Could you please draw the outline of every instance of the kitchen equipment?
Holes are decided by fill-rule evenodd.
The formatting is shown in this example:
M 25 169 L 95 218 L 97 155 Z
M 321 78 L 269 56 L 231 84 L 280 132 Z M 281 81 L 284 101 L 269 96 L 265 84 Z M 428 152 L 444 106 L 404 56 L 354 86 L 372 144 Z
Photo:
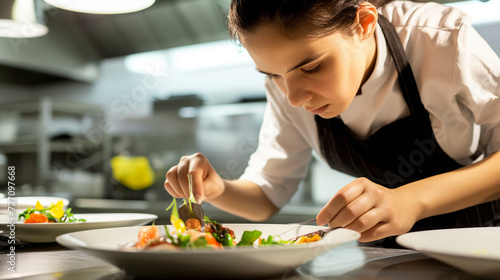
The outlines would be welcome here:
M 16 141 L 16 138 L 18 133 L 19 119 L 19 114 L 16 112 L 14 112 L 10 111 L 12 112 L 4 112 L 0 113 L 0 143 L 12 143 Z
M 304 234 L 299 235 L 292 238 L 288 239 L 288 241 L 293 241 L 297 240 L 301 237 L 303 236 L 306 237 L 310 237 L 315 235 L 316 234 L 320 234 L 318 235 L 322 238 L 328 233 L 334 230 L 336 230 L 341 228 L 343 228 L 339 226 L 339 227 L 328 228 L 326 229 L 322 229 Z
M 284 232 L 279 234 L 279 236 L 283 236 L 282 235 L 289 232 L 293 230 L 297 230 L 300 226 L 308 224 L 312 222 L 316 221 L 316 218 L 312 219 L 302 222 L 298 223 L 292 223 L 289 225 L 297 225 L 294 227 L 292 227 L 288 229 L 288 230 Z

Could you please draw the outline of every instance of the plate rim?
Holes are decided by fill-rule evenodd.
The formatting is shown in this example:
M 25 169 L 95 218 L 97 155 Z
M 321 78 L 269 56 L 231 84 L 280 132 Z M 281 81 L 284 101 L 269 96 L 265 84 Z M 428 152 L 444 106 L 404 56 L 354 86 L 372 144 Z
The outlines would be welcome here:
M 18 215 L 14 218 L 10 218 L 16 220 L 15 224 L 23 228 L 27 228 L 32 227 L 30 228 L 43 227 L 62 227 L 70 225 L 84 224 L 97 224 L 114 222 L 116 220 L 100 221 L 79 222 L 51 223 L 23 223 L 18 221 Z M 94 216 L 101 215 L 117 215 L 115 214 L 124 215 L 131 214 L 145 216 L 140 219 L 147 219 L 152 218 L 153 220 L 158 219 L 158 215 L 149 213 L 73 213 L 78 219 L 78 215 L 96 215 Z M 0 226 L 6 226 L 11 224 L 9 223 L 0 222 Z M 139 218 L 133 220 L 140 220 Z M 120 221 L 125 221 L 123 220 L 117 220 Z
M 436 248 L 430 248 L 424 245 L 424 247 L 412 244 L 408 244 L 406 238 L 413 236 L 422 235 L 426 235 L 432 233 L 437 233 L 459 231 L 463 232 L 466 231 L 498 231 L 500 234 L 500 227 L 471 227 L 467 228 L 460 228 L 440 229 L 419 231 L 406 233 L 396 237 L 396 241 L 399 245 L 424 253 L 443 255 L 455 257 L 469 258 L 477 260 L 491 261 L 500 262 L 500 255 L 487 255 L 475 254 L 472 252 L 445 252 Z

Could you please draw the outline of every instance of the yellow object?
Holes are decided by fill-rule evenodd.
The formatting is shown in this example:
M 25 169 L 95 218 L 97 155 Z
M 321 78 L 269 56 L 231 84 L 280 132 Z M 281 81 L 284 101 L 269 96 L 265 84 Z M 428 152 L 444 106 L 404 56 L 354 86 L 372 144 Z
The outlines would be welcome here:
M 173 197 L 172 202 L 166 209 L 167 212 L 170 208 L 172 208 L 172 212 L 170 218 L 171 223 L 175 228 L 177 232 L 178 233 L 182 233 L 186 231 L 186 227 L 184 221 L 181 219 L 180 219 L 176 203 L 176 199 L 174 198 Z
M 58 220 L 62 218 L 63 215 L 64 217 L 64 211 L 63 209 L 58 207 L 55 207 L 51 209 L 50 208 L 49 212 L 54 218 L 58 219 Z
M 154 182 L 154 173 L 151 167 L 147 158 L 142 156 L 140 157 L 136 157 L 116 156 L 111 159 L 110 163 L 112 168 L 112 174 L 115 179 L 122 184 L 127 187 L 133 190 L 140 190 L 145 189 L 151 186 Z
M 35 206 L 36 210 L 40 211 L 44 209 L 43 205 L 38 201 L 37 200 L 36 207 Z
M 174 226 L 177 232 L 178 233 L 182 233 L 186 231 L 185 223 L 180 218 L 176 219 L 172 219 L 171 217 L 171 222 Z

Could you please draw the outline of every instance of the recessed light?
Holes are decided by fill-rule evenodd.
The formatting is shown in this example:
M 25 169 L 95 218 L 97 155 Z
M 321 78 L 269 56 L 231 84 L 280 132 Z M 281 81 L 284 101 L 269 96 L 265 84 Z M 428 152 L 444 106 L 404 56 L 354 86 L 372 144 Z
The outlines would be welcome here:
M 151 6 L 156 0 L 43 0 L 47 3 L 58 8 L 76 12 L 84 13 L 99 14 L 117 14 L 134 12 L 142 10 L 147 8 Z

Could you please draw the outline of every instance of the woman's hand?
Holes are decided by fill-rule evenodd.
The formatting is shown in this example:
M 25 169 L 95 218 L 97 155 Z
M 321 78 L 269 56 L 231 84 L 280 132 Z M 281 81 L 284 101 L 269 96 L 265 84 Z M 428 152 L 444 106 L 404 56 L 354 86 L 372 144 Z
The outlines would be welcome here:
M 174 197 L 179 198 L 189 198 L 189 191 L 188 174 L 191 174 L 193 182 L 192 181 L 193 193 L 196 201 L 199 203 L 204 200 L 214 199 L 220 196 L 224 190 L 224 181 L 217 173 L 204 155 L 200 153 L 181 157 L 178 165 L 172 167 L 166 174 L 166 179 L 164 185 L 165 189 Z
M 415 198 L 406 193 L 404 188 L 393 189 L 389 189 L 375 183 L 365 178 L 358 178 L 338 191 L 317 215 L 317 224 L 322 225 L 327 224 L 331 227 L 339 226 L 359 232 L 361 235 L 359 241 L 364 242 L 372 241 L 390 236 L 402 234 L 408 232 L 418 219 L 420 213 L 415 201 Z

